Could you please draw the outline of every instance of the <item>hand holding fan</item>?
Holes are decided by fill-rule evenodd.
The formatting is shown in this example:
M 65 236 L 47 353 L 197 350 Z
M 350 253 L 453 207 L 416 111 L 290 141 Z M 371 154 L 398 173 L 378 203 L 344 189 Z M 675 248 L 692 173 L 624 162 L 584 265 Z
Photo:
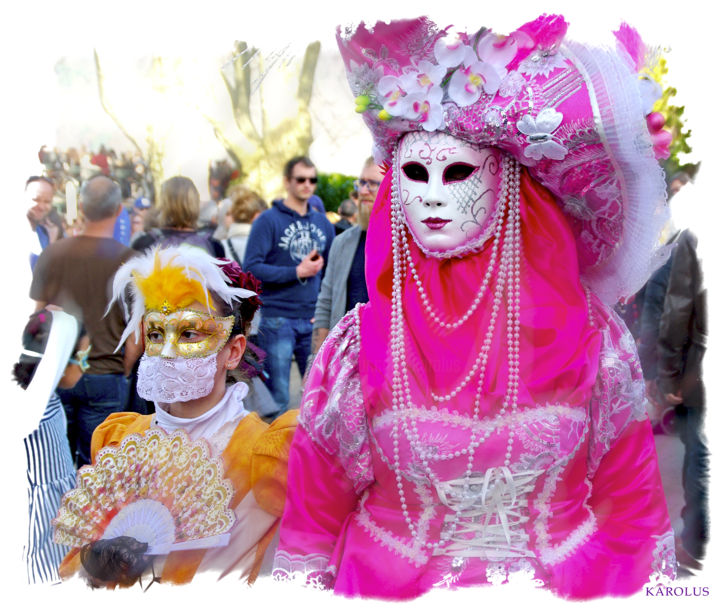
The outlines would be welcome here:
M 234 493 L 232 485 L 223 478 L 224 472 L 221 460 L 210 456 L 208 445 L 203 440 L 193 441 L 182 430 L 168 434 L 158 428 L 152 428 L 145 433 L 128 435 L 119 445 L 103 448 L 97 455 L 94 465 L 82 467 L 78 473 L 76 487 L 64 496 L 57 518 L 53 521 L 55 542 L 75 547 L 85 547 L 100 540 L 121 539 L 136 541 L 140 545 L 130 544 L 137 555 L 158 555 L 180 550 L 206 548 L 227 545 L 236 516 L 229 505 Z

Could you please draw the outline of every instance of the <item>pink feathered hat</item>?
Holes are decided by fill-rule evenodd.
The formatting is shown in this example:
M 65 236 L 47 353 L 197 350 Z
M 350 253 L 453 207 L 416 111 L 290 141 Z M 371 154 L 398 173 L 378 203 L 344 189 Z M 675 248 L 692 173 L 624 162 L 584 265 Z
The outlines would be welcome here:
M 562 16 L 544 15 L 504 37 L 484 28 L 473 34 L 452 34 L 424 17 L 337 31 L 337 39 L 357 106 L 373 135 L 375 160 L 380 164 L 389 163 L 399 138 L 409 131 L 442 131 L 482 146 L 494 146 L 506 151 L 528 167 L 533 177 L 555 195 L 575 234 L 582 279 L 609 305 L 636 292 L 669 253 L 659 243 L 660 232 L 669 217 L 663 173 L 656 159 L 647 121 L 658 86 L 641 75 L 649 54 L 636 31 L 624 24 L 616 33 L 616 48 L 594 48 L 564 39 L 567 25 Z

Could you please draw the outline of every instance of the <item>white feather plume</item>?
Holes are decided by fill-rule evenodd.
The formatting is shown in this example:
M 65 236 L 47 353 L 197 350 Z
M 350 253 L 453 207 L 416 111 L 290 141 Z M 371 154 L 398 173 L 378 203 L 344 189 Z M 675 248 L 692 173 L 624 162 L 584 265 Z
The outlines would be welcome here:
M 206 293 L 208 313 L 211 312 L 210 299 L 210 290 L 230 306 L 235 301 L 257 295 L 254 291 L 231 286 L 230 281 L 221 268 L 228 263 L 214 258 L 203 249 L 185 244 L 164 248 L 157 246 L 142 255 L 130 259 L 119 268 L 113 280 L 112 297 L 105 314 L 106 316 L 115 301 L 121 302 L 127 321 L 127 325 L 115 351 L 118 351 L 130 334 L 134 332 L 136 341 L 139 341 L 145 307 L 145 300 L 135 281 L 135 276 L 148 277 L 154 270 L 156 253 L 158 253 L 163 267 L 170 266 L 182 268 L 186 277 L 192 280 L 197 280 L 203 287 Z M 128 303 L 126 296 L 128 291 L 133 303 Z

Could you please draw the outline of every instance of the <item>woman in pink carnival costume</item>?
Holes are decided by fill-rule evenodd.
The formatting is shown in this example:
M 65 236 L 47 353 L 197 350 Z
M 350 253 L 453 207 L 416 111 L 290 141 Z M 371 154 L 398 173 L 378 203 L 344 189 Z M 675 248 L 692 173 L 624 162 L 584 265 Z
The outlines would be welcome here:
M 460 587 L 522 579 L 572 599 L 634 594 L 646 584 L 675 578 L 673 535 L 660 479 L 651 428 L 644 407 L 644 385 L 632 337 L 610 307 L 620 298 L 633 294 L 668 254 L 658 247 L 658 235 L 668 216 L 663 176 L 654 154 L 668 142 L 664 131 L 646 126 L 657 87 L 642 75 L 648 53 L 636 31 L 624 24 L 616 33 L 617 49 L 598 49 L 563 40 L 568 25 L 561 16 L 542 16 L 503 38 L 484 28 L 476 34 L 451 34 L 424 18 L 338 31 L 338 41 L 358 107 L 374 136 L 376 161 L 388 168 L 373 209 L 368 235 L 366 271 L 370 301 L 347 314 L 325 341 L 309 373 L 289 465 L 289 490 L 274 567 L 275 578 L 298 580 L 346 595 L 408 600 L 437 587 Z

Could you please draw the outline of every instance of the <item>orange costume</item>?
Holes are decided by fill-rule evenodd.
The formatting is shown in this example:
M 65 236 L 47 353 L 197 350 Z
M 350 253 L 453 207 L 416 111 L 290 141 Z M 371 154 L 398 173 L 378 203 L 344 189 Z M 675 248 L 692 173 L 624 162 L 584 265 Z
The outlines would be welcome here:
M 228 575 L 253 582 L 261 571 L 264 557 L 276 532 L 285 501 L 289 449 L 297 416 L 292 411 L 269 425 L 243 406 L 249 387 L 241 382 L 227 387 L 219 370 L 238 367 L 245 345 L 242 336 L 258 306 L 256 280 L 229 261 L 221 261 L 196 248 L 181 246 L 156 250 L 128 261 L 116 274 L 113 287 L 115 300 L 132 293 L 132 313 L 120 344 L 134 331 L 138 342 L 143 335 L 144 351 L 138 369 L 138 394 L 156 404 L 155 414 L 120 413 L 110 416 L 94 432 L 91 444 L 93 465 L 79 469 L 76 488 L 66 494 L 55 522 L 55 541 L 73 547 L 60 566 L 59 573 L 64 579 L 83 568 L 94 582 L 128 585 L 149 569 L 163 581 L 180 584 L 206 577 L 214 579 Z M 201 406 L 192 411 L 172 414 L 174 404 Z M 124 554 L 124 544 L 139 545 L 130 558 Z M 197 403 L 213 393 L 211 400 Z
M 238 519 L 227 547 L 177 551 L 157 560 L 154 568 L 161 581 L 181 584 L 191 582 L 197 573 L 214 572 L 223 577 L 232 572 L 237 572 L 239 578 L 246 578 L 250 584 L 257 578 L 266 552 L 276 532 L 285 502 L 288 452 L 295 428 L 297 411 L 288 412 L 268 426 L 256 413 L 249 413 L 240 419 L 225 446 L 219 453 L 225 469 L 224 477 L 231 482 L 235 492 L 230 505 Z M 118 444 L 130 434 L 142 434 L 150 428 L 155 416 L 132 413 L 116 413 L 107 418 L 93 433 L 91 449 L 93 461 L 101 448 Z M 62 579 L 68 578 L 80 569 L 80 548 L 74 548 L 64 559 L 59 569 Z M 222 429 L 215 436 L 216 441 L 222 434 Z

